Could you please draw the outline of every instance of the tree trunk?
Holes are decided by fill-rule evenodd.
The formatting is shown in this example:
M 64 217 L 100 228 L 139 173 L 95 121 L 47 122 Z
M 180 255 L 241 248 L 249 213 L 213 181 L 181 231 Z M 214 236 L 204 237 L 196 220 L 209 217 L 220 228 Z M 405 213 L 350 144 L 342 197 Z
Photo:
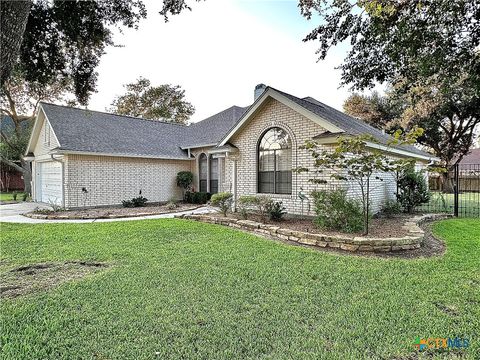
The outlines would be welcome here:
M 32 195 L 31 191 L 31 187 L 32 175 L 30 163 L 22 159 L 21 162 L 21 166 L 24 171 L 23 173 L 24 187 L 24 192 L 28 194 L 30 196 Z
M 1 53 L 0 58 L 0 76 L 1 86 L 7 80 L 18 57 L 29 15 L 32 2 L 30 1 L 19 1 L 1 1 L 0 6 L 1 27 L 0 42 Z

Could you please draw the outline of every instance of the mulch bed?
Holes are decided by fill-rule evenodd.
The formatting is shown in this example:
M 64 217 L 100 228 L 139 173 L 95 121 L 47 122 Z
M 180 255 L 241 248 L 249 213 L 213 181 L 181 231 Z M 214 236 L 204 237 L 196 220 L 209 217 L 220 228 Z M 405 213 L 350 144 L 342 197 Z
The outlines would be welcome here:
M 402 225 L 409 216 L 407 215 L 399 215 L 392 218 L 375 218 L 370 220 L 369 231 L 368 237 L 377 238 L 402 237 L 408 235 L 408 230 L 403 229 Z M 314 223 L 312 218 L 288 217 L 278 222 L 272 221 L 268 219 L 264 221 L 262 219 L 259 215 L 249 215 L 248 220 L 251 220 L 262 223 L 269 224 L 292 230 L 313 233 L 319 233 L 327 235 L 346 235 L 342 232 L 323 229 L 318 228 Z M 229 214 L 228 217 L 238 219 L 242 219 L 239 214 Z M 363 236 L 361 231 L 358 233 L 349 233 L 349 235 Z
M 178 203 L 176 208 L 171 209 L 165 204 L 148 204 L 143 207 L 129 208 L 125 208 L 121 206 L 103 207 L 61 211 L 53 213 L 45 214 L 28 213 L 27 216 L 38 218 L 57 219 L 100 219 L 111 218 L 134 217 L 164 214 L 192 210 L 201 206 L 194 204 Z

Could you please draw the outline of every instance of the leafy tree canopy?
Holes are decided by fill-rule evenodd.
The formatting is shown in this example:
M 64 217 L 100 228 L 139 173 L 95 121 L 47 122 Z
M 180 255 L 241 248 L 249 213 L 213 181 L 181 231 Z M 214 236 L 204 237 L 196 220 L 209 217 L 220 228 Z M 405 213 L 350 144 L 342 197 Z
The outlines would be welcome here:
M 184 90 L 178 85 L 169 85 L 151 86 L 150 80 L 140 77 L 136 82 L 125 85 L 127 92 L 123 95 L 116 97 L 112 103 L 111 111 L 117 114 L 137 117 L 141 117 L 146 119 L 170 121 L 185 124 L 190 117 L 194 113 L 195 109 L 192 104 L 185 100 Z

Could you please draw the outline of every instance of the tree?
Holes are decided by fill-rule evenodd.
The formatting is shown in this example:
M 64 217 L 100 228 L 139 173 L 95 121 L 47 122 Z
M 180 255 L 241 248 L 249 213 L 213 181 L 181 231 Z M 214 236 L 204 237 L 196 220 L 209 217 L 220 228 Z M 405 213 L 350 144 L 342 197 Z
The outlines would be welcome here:
M 0 34 L 0 47 L 1 51 L 0 58 L 0 85 L 2 86 L 9 77 L 18 57 L 30 10 L 31 1 L 5 1 L 0 4 L 1 31 Z
M 319 144 L 314 141 L 307 141 L 302 148 L 306 149 L 311 155 L 314 160 L 314 177 L 308 181 L 317 184 L 324 184 L 328 181 L 322 176 L 319 179 L 318 174 L 323 174 L 324 170 L 329 170 L 331 178 L 338 181 L 344 181 L 357 184 L 361 194 L 361 200 L 364 219 L 364 234 L 368 234 L 369 226 L 371 184 L 372 177 L 384 181 L 380 176 L 386 173 L 395 173 L 400 172 L 404 168 L 411 165 L 413 160 L 408 158 L 404 159 L 394 159 L 388 156 L 384 151 L 375 149 L 368 146 L 367 143 L 379 144 L 377 140 L 369 135 L 363 135 L 354 137 L 341 137 L 333 148 L 325 148 L 324 145 Z M 397 131 L 388 146 L 414 143 L 416 138 L 422 134 L 422 129 L 418 129 L 403 135 L 401 131 Z M 297 172 L 302 172 L 311 171 L 308 168 L 297 168 Z
M 310 19 L 315 11 L 320 15 L 321 24 L 310 33 L 304 41 L 320 41 L 319 56 L 323 60 L 331 47 L 348 40 L 352 46 L 340 67 L 342 74 L 342 84 L 350 84 L 354 90 L 362 90 L 373 87 L 377 83 L 388 83 L 407 104 L 409 108 L 402 111 L 403 125 L 418 124 L 425 128 L 425 134 L 419 141 L 431 147 L 448 167 L 453 159 L 461 159 L 471 145 L 475 128 L 479 124 L 480 94 L 480 16 L 478 0 L 409 0 L 369 0 L 352 2 L 348 0 L 300 0 L 300 8 L 303 15 Z M 446 150 L 440 149 L 447 146 Z
M 146 119 L 170 121 L 184 124 L 194 112 L 195 108 L 190 103 L 186 101 L 184 91 L 180 86 L 166 85 L 152 86 L 149 80 L 141 77 L 134 83 L 124 85 L 127 91 L 124 95 L 116 97 L 112 103 L 111 111 L 117 114 L 137 117 L 141 117 Z
M 71 88 L 71 84 L 67 82 L 59 82 L 50 86 L 46 86 L 35 83 L 28 83 L 23 80 L 23 76 L 14 74 L 4 85 L 0 92 L 0 103 L 1 123 L 0 134 L 1 138 L 0 147 L 0 161 L 22 173 L 24 180 L 25 192 L 31 193 L 30 183 L 31 179 L 31 173 L 30 164 L 22 158 L 27 146 L 31 130 L 38 106 L 40 101 L 66 101 L 65 97 Z

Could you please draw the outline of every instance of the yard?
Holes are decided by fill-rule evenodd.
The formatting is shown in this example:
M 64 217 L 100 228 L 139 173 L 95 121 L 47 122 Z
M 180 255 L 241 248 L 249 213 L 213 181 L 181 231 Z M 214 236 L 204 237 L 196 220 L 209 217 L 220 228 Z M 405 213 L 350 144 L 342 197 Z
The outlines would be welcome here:
M 433 225 L 434 233 L 446 240 L 447 252 L 443 257 L 414 260 L 367 258 L 316 251 L 275 242 L 220 226 L 180 220 L 154 220 L 111 223 L 77 224 L 1 225 L 1 253 L 0 272 L 5 274 L 24 265 L 39 263 L 71 264 L 75 261 L 98 262 L 109 265 L 49 290 L 14 298 L 3 298 L 1 304 L 1 338 L 3 359 L 72 359 L 76 358 L 109 359 L 245 358 L 416 359 L 415 338 L 466 336 L 471 345 L 465 350 L 428 350 L 428 357 L 478 359 L 480 355 L 480 222 L 475 219 L 453 219 Z M 35 270 L 23 276 L 36 278 Z
M 437 212 L 441 212 L 453 214 L 454 208 L 454 194 L 450 193 L 445 193 L 438 191 L 432 191 L 430 195 L 430 199 L 429 203 L 423 205 L 418 208 L 418 211 L 430 213 Z M 459 215 L 465 217 L 480 217 L 480 192 L 461 192 L 459 195 Z

